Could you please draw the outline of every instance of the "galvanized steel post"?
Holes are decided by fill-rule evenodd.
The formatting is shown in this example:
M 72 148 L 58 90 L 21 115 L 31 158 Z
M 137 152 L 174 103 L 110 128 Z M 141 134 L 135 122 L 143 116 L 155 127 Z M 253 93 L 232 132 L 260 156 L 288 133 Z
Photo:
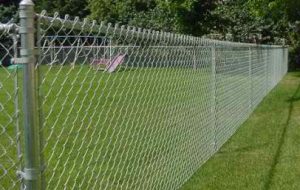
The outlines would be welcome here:
M 252 90 L 253 92 L 252 72 L 252 49 L 250 46 L 248 50 L 249 52 L 249 81 L 250 85 L 249 85 L 250 87 L 249 92 L 250 90 L 249 95 L 249 108 L 250 112 L 248 113 L 251 113 L 253 109 L 252 100 L 253 93 Z
M 25 189 L 30 190 L 35 190 L 40 189 L 40 172 L 40 152 L 39 129 L 39 117 L 37 107 L 38 102 L 37 89 L 37 76 L 35 68 L 36 60 L 34 50 L 35 46 L 34 29 L 34 3 L 30 0 L 22 0 L 19 7 L 20 21 L 20 26 L 19 31 L 21 39 L 21 48 L 20 53 L 21 57 L 18 62 L 24 64 L 23 79 L 23 95 L 24 109 L 23 107 L 24 115 L 24 171 L 20 172 L 24 180 Z
M 211 76 L 212 82 L 211 80 L 212 99 L 211 112 L 213 116 L 213 133 L 214 135 L 213 144 L 214 142 L 213 146 L 214 152 L 216 152 L 218 148 L 217 139 L 217 131 L 218 133 L 217 127 L 218 123 L 217 122 L 217 114 L 216 109 L 217 104 L 216 93 L 216 82 L 217 84 L 216 77 L 217 73 L 216 66 L 216 46 L 214 43 L 213 46 L 211 48 L 212 63 L 211 68 Z

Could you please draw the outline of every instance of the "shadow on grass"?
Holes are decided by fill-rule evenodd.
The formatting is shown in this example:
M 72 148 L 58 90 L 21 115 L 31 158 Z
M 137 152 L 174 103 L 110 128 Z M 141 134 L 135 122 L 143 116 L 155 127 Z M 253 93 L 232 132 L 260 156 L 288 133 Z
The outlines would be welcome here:
M 300 77 L 300 72 L 298 71 L 293 71 L 290 73 L 294 73 L 292 74 L 296 77 Z
M 241 153 L 250 151 L 254 149 L 258 149 L 266 146 L 269 143 L 262 143 L 260 144 L 255 144 L 251 146 L 247 146 L 239 148 L 233 150 L 225 151 L 220 150 L 218 153 L 219 154 L 235 153 Z
M 293 103 L 299 101 L 300 101 L 300 97 L 294 97 L 296 98 L 291 98 L 287 101 Z
M 299 84 L 296 91 L 295 92 L 292 97 L 287 101 L 290 102 L 289 107 L 289 111 L 287 120 L 281 135 L 278 147 L 272 164 L 270 169 L 269 174 L 264 187 L 265 190 L 269 190 L 271 186 L 272 182 L 273 179 L 275 174 L 276 166 L 279 162 L 279 160 L 282 150 L 282 148 L 285 142 L 286 137 L 287 129 L 289 125 L 291 120 L 291 116 L 294 108 L 294 102 L 299 101 L 300 99 L 300 97 L 297 97 L 298 92 L 299 94 L 300 88 L 300 84 Z M 299 77 L 300 77 L 300 73 L 296 75 Z
M 117 72 L 127 72 L 139 70 L 138 69 L 137 67 L 119 67 L 119 68 L 114 71 Z M 300 75 L 299 76 L 300 78 Z

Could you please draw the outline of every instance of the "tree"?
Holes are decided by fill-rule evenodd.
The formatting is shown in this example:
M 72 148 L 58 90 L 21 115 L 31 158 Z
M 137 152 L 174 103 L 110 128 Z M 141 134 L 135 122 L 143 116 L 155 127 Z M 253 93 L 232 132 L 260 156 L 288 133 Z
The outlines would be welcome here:
M 298 68 L 300 65 L 300 22 L 299 24 L 300 16 L 300 0 L 288 0 L 290 1 L 282 0 L 249 0 L 249 6 L 251 10 L 251 13 L 262 20 L 272 20 L 272 28 L 269 30 L 271 35 L 274 37 L 285 38 L 287 42 L 290 46 L 290 70 L 296 67 L 295 63 L 298 62 Z
M 300 1 L 298 0 L 288 0 L 290 1 L 286 2 L 286 11 L 288 18 L 289 21 L 294 22 L 299 21 L 300 19 Z
M 12 20 L 10 19 L 16 18 L 17 9 L 15 5 L 10 5 L 6 6 L 4 5 L 0 5 L 0 22 L 2 23 L 6 23 L 10 21 Z
M 212 29 L 212 33 L 218 33 L 224 36 L 229 33 L 231 34 L 234 41 L 246 42 L 250 41 L 249 37 L 253 34 L 256 34 L 261 32 L 260 24 L 259 20 L 255 19 L 250 13 L 250 9 L 247 5 L 248 0 L 230 0 L 218 5 L 218 7 L 211 13 L 215 16 L 214 25 Z
M 15 19 L 16 19 L 17 9 L 19 1 L 15 0 L 8 1 L 0 0 L 1 4 L 0 5 L 0 22 L 2 23 L 6 23 L 10 21 L 14 18 Z
M 114 23 L 119 22 L 122 24 L 127 24 L 134 16 L 136 14 L 140 12 L 145 12 L 152 8 L 154 1 L 155 0 L 151 0 L 147 2 L 135 0 L 116 1 L 114 0 L 91 0 L 89 3 L 89 7 L 91 11 L 91 16 L 93 19 L 110 22 Z
M 55 12 L 59 12 L 62 16 L 67 14 L 71 16 L 71 17 L 78 16 L 81 18 L 84 18 L 88 16 L 90 12 L 89 13 L 88 4 L 88 0 L 50 0 L 52 1 L 46 0 L 37 0 L 35 1 L 36 9 L 35 7 L 36 12 L 41 12 L 42 10 L 46 10 L 49 14 L 53 14 Z
M 119 1 L 109 0 L 91 0 L 89 4 L 91 12 L 91 18 L 102 21 L 108 21 L 106 22 L 134 25 L 140 27 L 155 29 L 156 30 L 173 31 L 187 34 L 200 35 L 207 32 L 207 27 L 205 26 L 210 24 L 209 19 L 210 14 L 209 13 L 215 6 L 215 0 L 148 0 L 150 1 L 132 0 Z

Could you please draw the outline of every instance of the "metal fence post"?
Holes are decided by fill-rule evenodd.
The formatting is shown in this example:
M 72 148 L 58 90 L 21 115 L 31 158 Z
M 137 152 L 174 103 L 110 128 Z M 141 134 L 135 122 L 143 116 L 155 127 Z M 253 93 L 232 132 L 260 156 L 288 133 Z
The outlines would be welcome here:
M 19 170 L 22 170 L 23 166 L 21 161 L 22 155 L 22 149 L 20 141 L 20 122 L 19 115 L 20 117 L 19 111 L 20 113 L 19 106 L 19 83 L 18 76 L 19 70 L 17 67 L 14 74 L 14 85 L 15 91 L 14 100 L 15 118 L 15 127 L 16 135 L 17 153 L 17 159 L 20 163 L 18 167 Z M 18 56 L 18 37 L 16 32 L 14 32 L 13 36 L 12 34 L 13 44 L 13 52 L 14 52 L 13 56 L 13 60 L 16 60 Z M 22 182 L 20 188 L 21 190 L 23 189 Z
M 44 157 L 42 149 L 44 145 L 43 130 L 44 117 L 42 107 L 41 105 L 43 105 L 43 95 L 41 90 L 38 90 L 38 98 L 39 96 L 38 108 L 40 133 L 39 132 L 40 148 L 40 157 L 41 185 L 41 189 L 46 189 L 45 177 L 45 173 L 46 165 L 45 167 Z M 37 18 L 36 23 L 36 29 L 37 42 L 36 44 L 38 52 L 37 61 L 37 66 L 38 64 L 36 71 L 38 72 L 37 75 L 38 80 L 37 83 L 40 88 L 41 84 L 42 76 L 41 67 L 38 66 L 41 65 L 42 57 L 41 47 L 42 47 L 41 41 L 42 37 L 41 24 L 40 18 Z
M 265 78 L 265 92 L 264 96 L 266 96 L 268 93 L 268 64 L 269 66 L 268 61 L 264 61 L 265 69 L 265 74 L 264 72 Z M 262 50 L 262 56 L 263 54 L 262 58 L 263 60 L 266 54 L 265 52 L 266 50 L 264 47 Z
M 21 174 L 24 180 L 25 189 L 29 190 L 33 190 L 40 189 L 40 159 L 39 124 L 39 117 L 37 107 L 38 102 L 37 89 L 37 74 L 35 68 L 36 59 L 34 52 L 35 43 L 34 34 L 34 3 L 30 0 L 22 0 L 19 7 L 20 21 L 20 27 L 19 31 L 21 38 L 21 48 L 20 53 L 21 57 L 18 61 L 24 64 L 23 75 L 23 81 L 24 123 L 24 170 Z
M 250 87 L 249 98 L 250 96 L 249 101 L 249 105 L 250 113 L 251 113 L 253 105 L 251 104 L 253 104 L 252 101 L 252 94 L 253 96 L 252 89 L 253 91 L 252 82 L 252 49 L 253 48 L 249 47 L 249 79 L 250 85 L 249 85 Z
M 212 76 L 212 87 L 211 85 L 212 91 L 212 101 L 211 112 L 213 115 L 213 121 L 214 139 L 214 151 L 217 151 L 218 148 L 217 143 L 217 124 L 216 101 L 217 101 L 216 98 L 216 48 L 215 44 L 214 44 L 211 49 L 212 57 Z

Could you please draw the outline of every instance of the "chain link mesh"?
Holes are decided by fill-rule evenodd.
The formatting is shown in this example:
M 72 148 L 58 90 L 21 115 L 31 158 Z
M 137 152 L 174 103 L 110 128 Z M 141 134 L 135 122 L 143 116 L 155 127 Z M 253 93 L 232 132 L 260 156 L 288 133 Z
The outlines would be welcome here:
M 14 67 L 10 67 L 12 58 L 17 57 L 17 35 L 15 31 L 16 26 L 13 24 L 0 24 L 0 189 L 16 189 L 21 187 L 21 179 L 16 175 L 17 171 L 21 169 L 21 160 L 22 158 L 20 141 L 21 137 L 21 132 L 19 126 L 19 120 L 20 116 L 19 109 L 19 94 L 18 73 L 18 69 Z
M 219 149 L 245 120 L 273 87 L 277 84 L 287 71 L 287 49 L 279 46 L 258 46 L 249 44 L 233 43 L 209 40 L 194 37 L 101 23 L 100 25 L 86 20 L 82 22 L 76 17 L 73 21 L 67 17 L 60 19 L 58 13 L 53 17 L 48 17 L 44 13 L 39 16 L 42 35 L 39 40 L 41 45 L 41 59 L 38 66 L 43 76 L 39 87 L 44 96 L 42 107 L 44 118 L 42 132 L 46 138 L 42 149 L 47 167 L 44 172 L 48 189 L 177 189 L 208 159 Z
M 37 35 L 36 44 L 39 52 L 36 70 L 39 76 L 38 92 L 43 98 L 36 102 L 39 106 L 39 119 L 41 123 L 40 136 L 41 151 L 40 160 L 46 165 L 42 167 L 42 182 L 49 189 L 177 189 L 226 142 L 249 116 L 262 100 L 277 84 L 287 71 L 288 51 L 286 47 L 237 43 L 217 41 L 176 34 L 102 23 L 76 18 L 72 20 L 67 16 L 61 19 L 57 13 L 52 18 L 43 13 L 37 16 Z M 21 177 L 15 174 L 23 170 L 22 141 L 23 129 L 18 124 L 23 122 L 21 108 L 22 87 L 20 78 L 24 78 L 17 65 L 10 66 L 12 58 L 18 58 L 18 36 L 15 24 L 0 24 L 0 176 L 0 189 L 13 189 L 24 188 Z

